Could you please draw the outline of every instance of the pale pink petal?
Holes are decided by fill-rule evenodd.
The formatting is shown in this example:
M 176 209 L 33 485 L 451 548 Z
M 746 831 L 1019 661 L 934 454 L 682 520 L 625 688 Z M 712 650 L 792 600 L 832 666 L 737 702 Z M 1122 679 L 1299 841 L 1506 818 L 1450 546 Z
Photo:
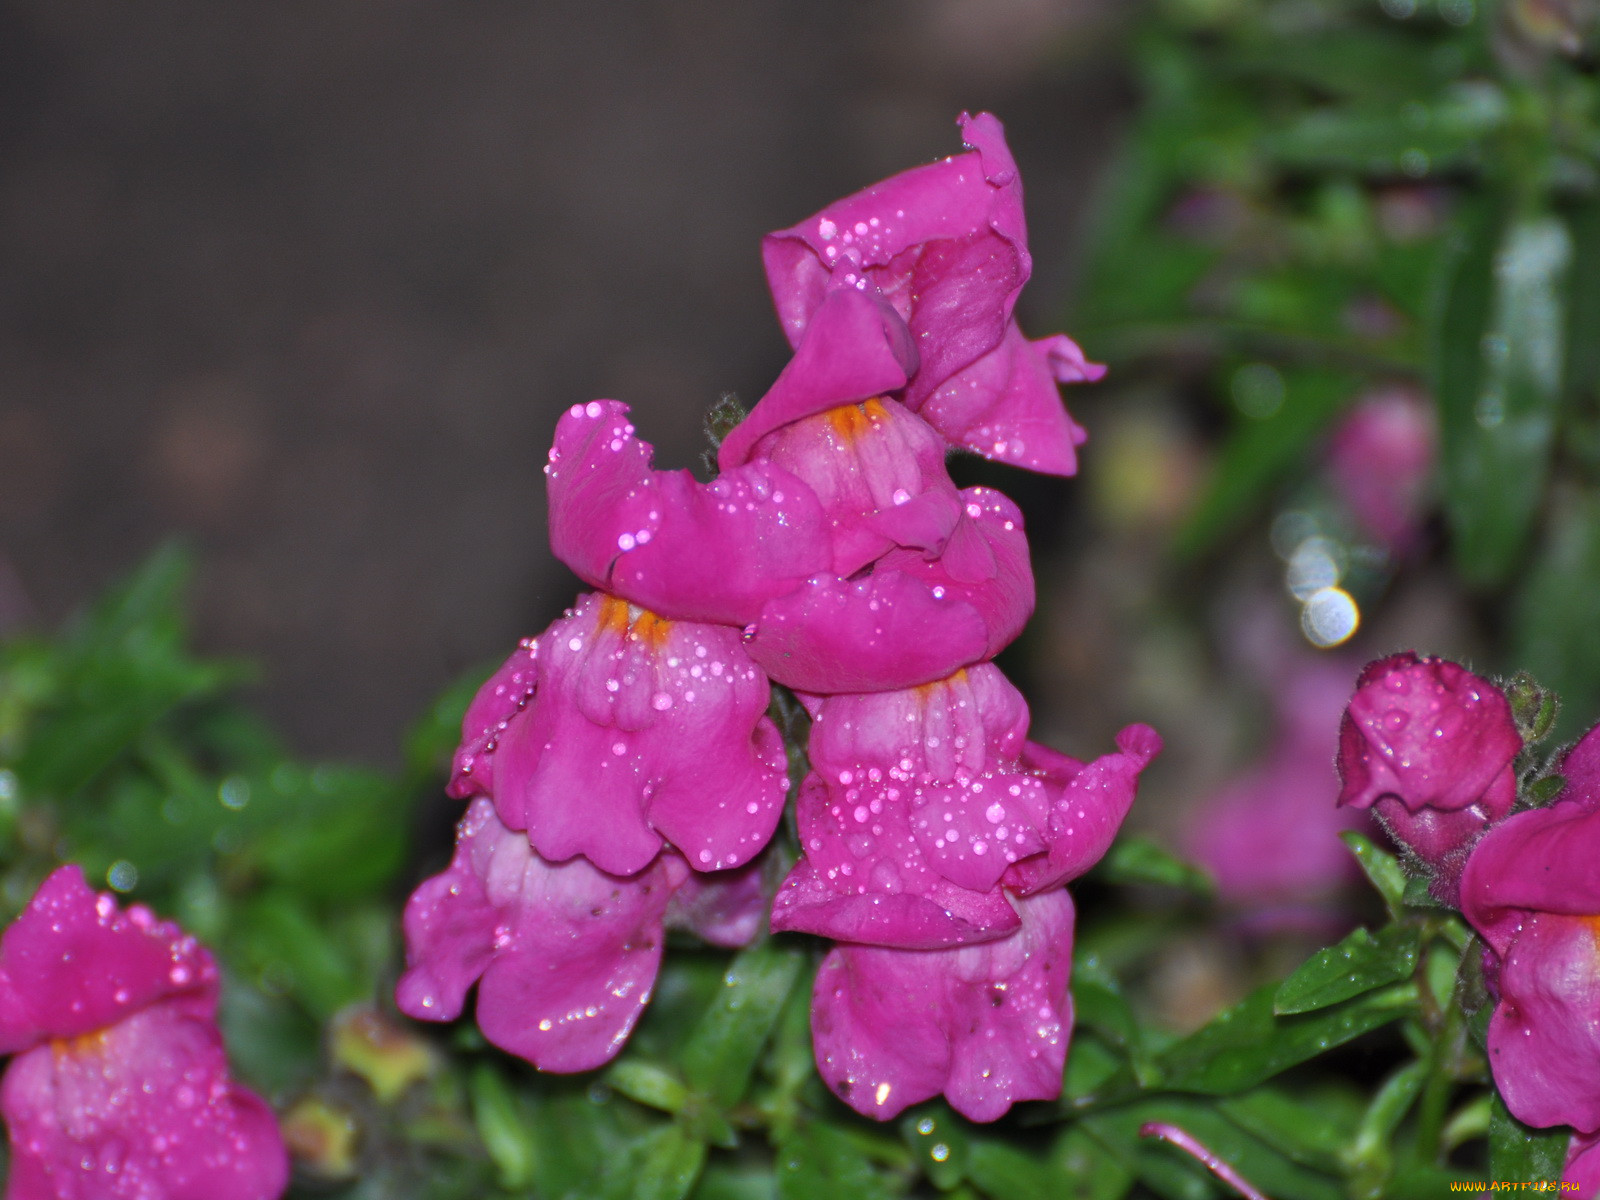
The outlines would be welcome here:
M 0 1084 L 0 1105 L 9 1132 L 12 1158 L 8 1198 L 65 1200 L 219 1200 L 275 1200 L 287 1185 L 288 1159 L 272 1110 L 256 1095 L 229 1080 L 223 1044 L 214 1024 L 167 999 L 132 1013 L 96 1032 L 41 1045 L 14 1058 Z
M 396 991 L 400 1010 L 423 1020 L 449 1020 L 460 1014 L 466 990 L 479 979 L 477 1020 L 488 1040 L 546 1070 L 571 1073 L 597 1067 L 618 1053 L 649 999 L 661 953 L 663 915 L 673 892 L 689 871 L 675 855 L 664 855 L 639 874 L 626 878 L 608 875 L 581 858 L 557 865 L 543 860 L 522 837 L 502 826 L 487 798 L 474 801 L 460 828 L 455 857 L 446 872 L 424 883 L 412 897 L 405 914 L 408 968 Z
M 819 1071 L 834 1093 L 862 1114 L 886 1121 L 913 1104 L 943 1092 L 953 1108 L 975 1121 L 994 1121 L 1016 1101 L 1059 1096 L 1073 1014 L 1068 989 L 1071 962 L 1073 909 L 1067 892 L 1059 890 L 1023 902 L 1021 928 L 1005 939 L 956 949 L 917 951 L 846 945 L 833 949 L 818 973 L 813 1000 L 813 1036 Z
M 1562 1177 L 1564 1182 L 1576 1184 L 1576 1191 L 1564 1193 L 1574 1200 L 1600 1200 L 1600 1135 L 1581 1135 L 1575 1134 L 1570 1142 L 1567 1161 Z
M 572 407 L 559 421 L 547 468 L 551 542 L 554 553 L 589 583 L 671 619 L 742 625 L 753 619 L 764 601 L 787 592 L 830 563 L 830 549 L 821 509 L 808 489 L 779 466 L 761 462 L 730 469 L 709 485 L 696 482 L 688 471 L 653 471 L 653 450 L 636 436 L 625 405 L 607 400 Z
M 710 873 L 692 872 L 674 893 L 665 918 L 668 927 L 686 929 L 710 944 L 731 948 L 742 947 L 751 942 L 759 931 L 767 906 L 760 862 L 733 870 Z

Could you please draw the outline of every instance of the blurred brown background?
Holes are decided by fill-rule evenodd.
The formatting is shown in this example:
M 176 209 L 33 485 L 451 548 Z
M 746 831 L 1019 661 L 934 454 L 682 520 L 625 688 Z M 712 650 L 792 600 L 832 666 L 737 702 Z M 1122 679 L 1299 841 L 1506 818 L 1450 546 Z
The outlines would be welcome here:
M 957 149 L 956 112 L 989 107 L 1005 120 L 1026 181 L 1036 271 L 1021 311 L 1030 332 L 1051 332 L 1072 282 L 1075 241 L 1127 104 L 1110 0 L 615 0 L 411 0 L 221 5 L 202 0 L 15 0 L 0 7 L 0 622 L 53 627 L 175 533 L 198 550 L 197 622 L 204 649 L 260 659 L 267 710 L 302 752 L 392 761 L 403 726 L 461 669 L 499 657 L 568 603 L 575 585 L 546 551 L 541 467 L 556 413 L 570 403 L 608 395 L 630 402 L 663 467 L 693 464 L 700 448 L 699 416 L 723 389 L 756 399 L 786 358 L 759 266 L 758 237 L 886 174 Z M 1033 501 L 1050 505 L 1063 493 L 1048 484 Z

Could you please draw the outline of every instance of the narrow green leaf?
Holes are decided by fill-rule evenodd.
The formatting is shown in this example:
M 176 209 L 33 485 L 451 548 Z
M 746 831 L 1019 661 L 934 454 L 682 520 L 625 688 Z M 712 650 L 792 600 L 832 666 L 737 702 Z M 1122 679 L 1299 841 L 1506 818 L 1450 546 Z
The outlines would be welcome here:
M 1099 876 L 1113 883 L 1155 885 L 1182 889 L 1203 896 L 1210 896 L 1214 891 L 1215 884 L 1204 870 L 1181 859 L 1149 839 L 1136 836 L 1124 836 L 1117 839 L 1098 867 Z
M 1491 1102 L 1489 1129 L 1489 1179 L 1496 1181 L 1540 1182 L 1549 1183 L 1561 1180 L 1572 1131 L 1568 1127 L 1533 1128 L 1523 1124 L 1511 1114 L 1497 1091 Z
M 1051 1160 L 1058 1174 L 1057 1197 L 1072 1197 L 1076 1200 L 1121 1200 L 1133 1185 L 1134 1174 L 1123 1161 L 1079 1123 L 1067 1127 L 1052 1149 Z
M 1587 490 L 1561 488 L 1555 491 L 1542 547 L 1521 585 L 1512 610 L 1512 655 L 1563 700 L 1554 723 L 1554 737 L 1559 740 L 1576 737 L 1600 706 L 1600 639 L 1594 636 L 1595 597 L 1600 594 L 1600 497 Z
M 761 1052 L 804 965 L 804 953 L 797 948 L 768 941 L 738 954 L 723 976 L 723 985 L 683 1050 L 682 1063 L 689 1084 L 724 1108 L 735 1104 L 744 1093 Z
M 1544 491 L 1555 419 L 1561 393 L 1563 305 L 1562 284 L 1573 247 L 1564 223 L 1551 215 L 1503 222 L 1487 211 L 1470 225 L 1446 274 L 1446 296 L 1435 327 L 1433 384 L 1439 409 L 1444 489 L 1458 569 L 1468 582 L 1488 588 L 1504 581 L 1517 563 Z
M 798 1128 L 778 1146 L 776 1167 L 779 1193 L 783 1200 L 816 1200 L 827 1197 L 867 1200 L 889 1200 L 899 1193 L 872 1164 L 853 1139 L 837 1128 L 819 1121 Z
M 707 1151 L 705 1144 L 674 1123 L 656 1129 L 636 1140 L 608 1177 L 606 1193 L 615 1200 L 683 1200 L 694 1187 L 705 1161 Z
M 1380 1195 L 1392 1171 L 1394 1134 L 1422 1092 L 1427 1076 L 1427 1064 L 1415 1060 L 1392 1074 L 1379 1089 L 1365 1112 L 1347 1153 L 1347 1159 L 1358 1195 Z
M 1354 831 L 1344 831 L 1339 835 L 1355 856 L 1363 871 L 1382 897 L 1391 917 L 1397 919 L 1402 915 L 1405 905 L 1404 898 L 1408 880 L 1405 872 L 1394 855 L 1378 848 L 1365 836 Z
M 1334 1174 L 1343 1169 L 1342 1153 L 1354 1133 L 1360 1110 L 1356 1093 L 1322 1091 L 1308 1096 L 1301 1091 L 1268 1086 L 1220 1101 L 1217 1109 L 1240 1128 L 1295 1161 Z
M 1141 1034 L 1137 1019 L 1114 976 L 1103 968 L 1097 957 L 1090 955 L 1078 959 L 1074 964 L 1071 984 L 1075 1021 L 1079 1025 L 1094 1029 L 1109 1045 L 1137 1055 L 1141 1048 Z
M 535 1153 L 528 1114 L 501 1074 L 489 1064 L 480 1064 L 472 1073 L 470 1083 L 474 1120 L 483 1144 L 499 1173 L 502 1186 L 513 1189 L 527 1186 L 533 1180 Z
M 688 1090 L 677 1076 L 662 1067 L 630 1057 L 616 1060 L 604 1074 L 604 1082 L 621 1094 L 641 1104 L 675 1115 L 682 1110 L 688 1096 Z
M 1165 1086 L 1175 1090 L 1225 1095 L 1242 1091 L 1324 1051 L 1403 1016 L 1415 1005 L 1415 992 L 1408 984 L 1375 991 L 1315 1012 L 1276 1017 L 1272 1006 L 1277 986 L 1270 983 L 1159 1055 L 1154 1063 Z
M 1357 995 L 1406 979 L 1415 969 L 1420 933 L 1415 925 L 1389 925 L 1375 937 L 1360 927 L 1340 942 L 1316 953 L 1279 985 L 1274 1001 L 1274 1009 L 1279 1015 L 1307 1012 L 1333 1005 Z
M 1065 1194 L 1080 1195 L 1076 1190 L 1063 1189 L 1062 1182 L 1046 1161 L 1011 1145 L 993 1140 L 980 1140 L 972 1142 L 967 1165 L 967 1178 L 980 1192 L 994 1200 L 1059 1200 Z
M 1111 1145 L 1123 1148 L 1129 1164 L 1149 1186 L 1169 1194 L 1188 1188 L 1175 1182 L 1174 1176 L 1186 1179 L 1189 1185 L 1204 1185 L 1204 1194 L 1211 1195 L 1213 1178 L 1203 1165 L 1168 1146 L 1139 1136 L 1140 1127 L 1151 1121 L 1175 1124 L 1194 1136 L 1273 1200 L 1344 1200 L 1342 1181 L 1332 1174 L 1304 1166 L 1252 1136 L 1221 1114 L 1213 1103 L 1189 1097 L 1157 1096 L 1088 1119 L 1096 1133 Z

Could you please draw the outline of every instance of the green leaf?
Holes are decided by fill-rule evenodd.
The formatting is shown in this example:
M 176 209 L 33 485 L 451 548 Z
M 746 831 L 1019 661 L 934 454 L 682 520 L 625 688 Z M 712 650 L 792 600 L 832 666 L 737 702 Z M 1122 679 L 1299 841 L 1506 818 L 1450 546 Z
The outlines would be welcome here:
M 681 1200 L 693 1189 L 705 1161 L 707 1151 L 704 1143 L 691 1136 L 679 1124 L 670 1124 L 658 1128 L 635 1140 L 607 1178 L 606 1195 L 617 1200 Z
M 1399 919 L 1405 907 L 1405 894 L 1408 881 L 1407 875 L 1394 855 L 1378 848 L 1365 836 L 1355 831 L 1343 831 L 1339 836 L 1356 857 L 1363 871 L 1382 897 L 1392 919 Z
M 681 1080 L 671 1072 L 659 1066 L 629 1056 L 615 1061 L 603 1074 L 604 1082 L 621 1094 L 636 1102 L 674 1115 L 682 1110 L 688 1097 L 687 1089 Z
M 1575 738 L 1600 708 L 1600 639 L 1594 636 L 1595 595 L 1600 595 L 1600 498 L 1589 489 L 1560 488 L 1555 491 L 1543 543 L 1531 568 L 1523 580 L 1512 610 L 1512 659 L 1527 668 L 1563 700 L 1553 729 L 1556 740 Z
M 1497 1090 L 1492 1102 L 1489 1127 L 1489 1179 L 1500 1181 L 1555 1182 L 1561 1180 L 1572 1130 L 1566 1127 L 1533 1128 L 1523 1124 L 1510 1113 Z
M 1153 885 L 1182 889 L 1201 896 L 1210 896 L 1215 891 L 1215 884 L 1204 870 L 1181 859 L 1149 839 L 1136 836 L 1120 836 L 1114 843 L 1098 867 L 1099 876 L 1113 883 L 1132 885 Z
M 1059 1200 L 1064 1193 L 1061 1181 L 1046 1161 L 1009 1144 L 987 1139 L 973 1141 L 968 1157 L 967 1178 L 980 1192 L 994 1200 Z M 1070 1194 L 1081 1194 L 1074 1190 Z
M 936 1186 L 943 1190 L 950 1190 L 966 1178 L 970 1154 L 969 1126 L 942 1103 L 937 1102 L 913 1110 L 900 1120 L 900 1128 L 903 1140 L 922 1169 Z
M 854 1139 L 836 1127 L 819 1122 L 802 1125 L 779 1144 L 777 1155 L 777 1174 L 779 1194 L 785 1200 L 817 1200 L 822 1197 L 856 1200 L 889 1200 L 899 1193 L 873 1165 Z
M 1213 1177 L 1204 1166 L 1187 1155 L 1157 1141 L 1140 1137 L 1139 1129 L 1148 1122 L 1170 1123 L 1186 1130 L 1273 1200 L 1344 1200 L 1342 1181 L 1325 1172 L 1308 1168 L 1245 1132 L 1208 1102 L 1186 1097 L 1155 1097 L 1086 1119 L 1098 1136 L 1112 1146 L 1121 1148 L 1126 1161 L 1149 1186 L 1167 1194 L 1185 1194 L 1193 1188 L 1204 1188 L 1202 1194 L 1211 1195 Z
M 1175 1090 L 1224 1095 L 1243 1091 L 1301 1062 L 1405 1015 L 1415 1004 L 1415 992 L 1408 984 L 1375 991 L 1315 1012 L 1276 1017 L 1273 1005 L 1277 985 L 1270 983 L 1160 1054 L 1154 1062 L 1163 1085 Z
M 532 1182 L 536 1157 L 529 1116 L 524 1106 L 499 1072 L 488 1064 L 481 1064 L 472 1072 L 470 1085 L 475 1123 L 484 1146 L 498 1170 L 502 1186 L 514 1189 L 526 1186 Z
M 1415 968 L 1421 931 L 1415 925 L 1389 925 L 1374 938 L 1365 928 L 1358 928 L 1336 945 L 1317 952 L 1280 984 L 1273 1003 L 1279 1015 L 1307 1012 L 1333 1005 L 1356 995 L 1409 978 Z
M 1384 1082 L 1364 1113 L 1347 1155 L 1356 1193 L 1360 1195 L 1380 1195 L 1392 1171 L 1394 1134 L 1422 1092 L 1428 1074 L 1426 1062 L 1414 1061 L 1399 1069 Z
M 1134 1173 L 1123 1161 L 1079 1123 L 1067 1128 L 1058 1139 L 1052 1151 L 1051 1160 L 1058 1171 L 1057 1197 L 1073 1197 L 1077 1200 L 1120 1200 L 1134 1184 Z
M 1562 280 L 1571 258 L 1572 242 L 1564 224 L 1551 215 L 1501 222 L 1487 210 L 1471 223 L 1446 272 L 1445 297 L 1435 328 L 1433 383 L 1439 409 L 1444 491 L 1458 569 L 1467 581 L 1482 588 L 1498 585 L 1509 576 L 1520 556 L 1544 491 L 1556 415 L 1561 394 L 1563 303 Z
M 1273 489 L 1301 468 L 1311 443 L 1355 391 L 1360 380 L 1342 373 L 1306 370 L 1283 371 L 1282 401 L 1272 413 L 1259 419 L 1244 418 L 1237 422 L 1220 452 L 1201 497 L 1175 536 L 1174 551 L 1183 558 L 1201 554 L 1266 503 Z
M 1135 1060 L 1141 1059 L 1143 1050 L 1142 1036 L 1137 1018 L 1114 976 L 1104 969 L 1095 955 L 1080 957 L 1074 964 L 1071 985 L 1075 1022 L 1080 1026 L 1092 1029 L 1109 1045 L 1127 1053 Z
M 761 1051 L 772 1032 L 788 996 L 806 961 L 803 950 L 769 940 L 737 955 L 723 976 L 723 984 L 681 1054 L 685 1077 L 689 1084 L 724 1109 L 738 1102 L 747 1087 Z
M 1292 1160 L 1332 1174 L 1342 1171 L 1344 1149 L 1354 1133 L 1360 1110 L 1356 1094 L 1324 1090 L 1308 1095 L 1302 1090 L 1265 1086 L 1219 1102 L 1218 1110 L 1237 1126 Z

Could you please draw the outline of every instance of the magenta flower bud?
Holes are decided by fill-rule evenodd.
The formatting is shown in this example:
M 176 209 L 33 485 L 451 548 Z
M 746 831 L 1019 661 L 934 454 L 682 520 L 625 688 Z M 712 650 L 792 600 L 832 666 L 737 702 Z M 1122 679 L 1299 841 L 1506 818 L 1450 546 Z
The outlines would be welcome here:
M 836 280 L 867 290 L 893 307 L 908 327 L 918 353 L 900 398 L 913 412 L 919 412 L 952 443 L 985 456 L 1052 473 L 1072 474 L 1082 433 L 1062 407 L 1056 383 L 1098 378 L 1102 373 L 1064 336 L 1030 344 L 1018 331 L 1012 315 L 1016 299 L 1031 272 L 1018 173 L 999 122 L 987 113 L 959 118 L 968 152 L 902 173 L 841 200 L 792 228 L 769 235 L 762 245 L 768 280 L 787 337 L 799 348 Z
M 614 401 L 595 401 L 572 407 L 559 422 L 546 468 L 553 552 L 589 584 L 670 619 L 740 625 L 753 621 L 766 601 L 791 592 L 807 578 L 830 567 L 832 551 L 821 508 L 810 490 L 778 464 L 762 461 L 727 469 L 712 484 L 698 484 L 687 470 L 656 471 L 651 468 L 652 448 L 637 438 L 626 406 Z
M 995 1121 L 1016 1101 L 1058 1097 L 1073 1015 L 1069 992 L 1074 910 L 1067 892 L 1057 890 L 1019 902 L 1020 925 L 1008 938 L 956 949 L 915 951 L 842 944 L 829 953 L 818 973 L 813 994 L 812 1025 L 816 1060 L 823 1079 L 840 1098 L 863 1115 L 887 1121 L 911 1105 L 943 1093 L 953 1108 L 974 1121 Z
M 1523 743 L 1502 690 L 1451 661 L 1404 652 L 1365 667 L 1341 725 L 1337 763 L 1342 783 L 1339 804 L 1373 809 L 1394 837 L 1433 870 L 1432 894 L 1446 903 L 1454 903 L 1461 868 L 1476 838 L 1493 822 L 1507 815 L 1517 795 L 1512 764 Z
M 64 866 L 48 877 L 26 909 L 0 938 L 0 1052 L 16 1054 L 0 1084 L 0 1105 L 12 1146 L 6 1197 L 16 1200 L 159 1197 L 163 1200 L 274 1200 L 287 1185 L 288 1159 L 274 1113 L 258 1096 L 230 1080 L 222 1040 L 215 1023 L 218 977 L 212 956 L 192 938 L 137 904 L 122 913 L 111 895 L 93 893 L 77 866 Z
M 521 835 L 505 828 L 487 797 L 474 800 L 460 824 L 454 859 L 444 872 L 424 882 L 409 899 L 404 916 L 408 968 L 397 985 L 396 1000 L 401 1011 L 420 1020 L 449 1021 L 461 1014 L 467 989 L 478 983 L 477 1020 L 487 1040 L 545 1070 L 574 1073 L 600 1066 L 618 1053 L 648 1002 L 662 953 L 663 917 L 675 889 L 691 873 L 680 858 L 667 852 L 631 878 L 606 874 L 581 856 L 559 865 L 541 858 Z
M 787 792 L 787 762 L 779 731 L 765 715 L 771 694 L 766 677 L 745 652 L 738 631 L 720 626 L 665 621 L 612 596 L 589 594 L 538 639 L 524 644 L 482 688 L 467 712 L 450 791 L 458 797 L 489 794 L 506 826 L 523 831 L 539 854 L 556 863 L 581 853 L 602 870 L 625 876 L 643 870 L 670 841 L 696 870 L 722 870 L 749 862 L 771 838 Z
M 1514 1116 L 1532 1126 L 1570 1125 L 1586 1136 L 1600 1131 L 1600 957 L 1600 795 L 1593 785 L 1600 752 L 1600 734 L 1592 730 L 1566 757 L 1568 785 L 1554 804 L 1514 815 L 1489 830 L 1472 850 L 1461 878 L 1462 910 L 1494 954 L 1499 969 L 1490 968 L 1498 1000 L 1488 1028 L 1489 1061 L 1497 1086 Z
M 1365 531 L 1393 553 L 1403 554 L 1415 549 L 1420 534 L 1429 480 L 1435 457 L 1437 435 L 1432 407 L 1423 396 L 1405 388 L 1391 388 L 1370 394 L 1358 401 L 1336 428 L 1329 446 L 1328 473 L 1335 489 Z

